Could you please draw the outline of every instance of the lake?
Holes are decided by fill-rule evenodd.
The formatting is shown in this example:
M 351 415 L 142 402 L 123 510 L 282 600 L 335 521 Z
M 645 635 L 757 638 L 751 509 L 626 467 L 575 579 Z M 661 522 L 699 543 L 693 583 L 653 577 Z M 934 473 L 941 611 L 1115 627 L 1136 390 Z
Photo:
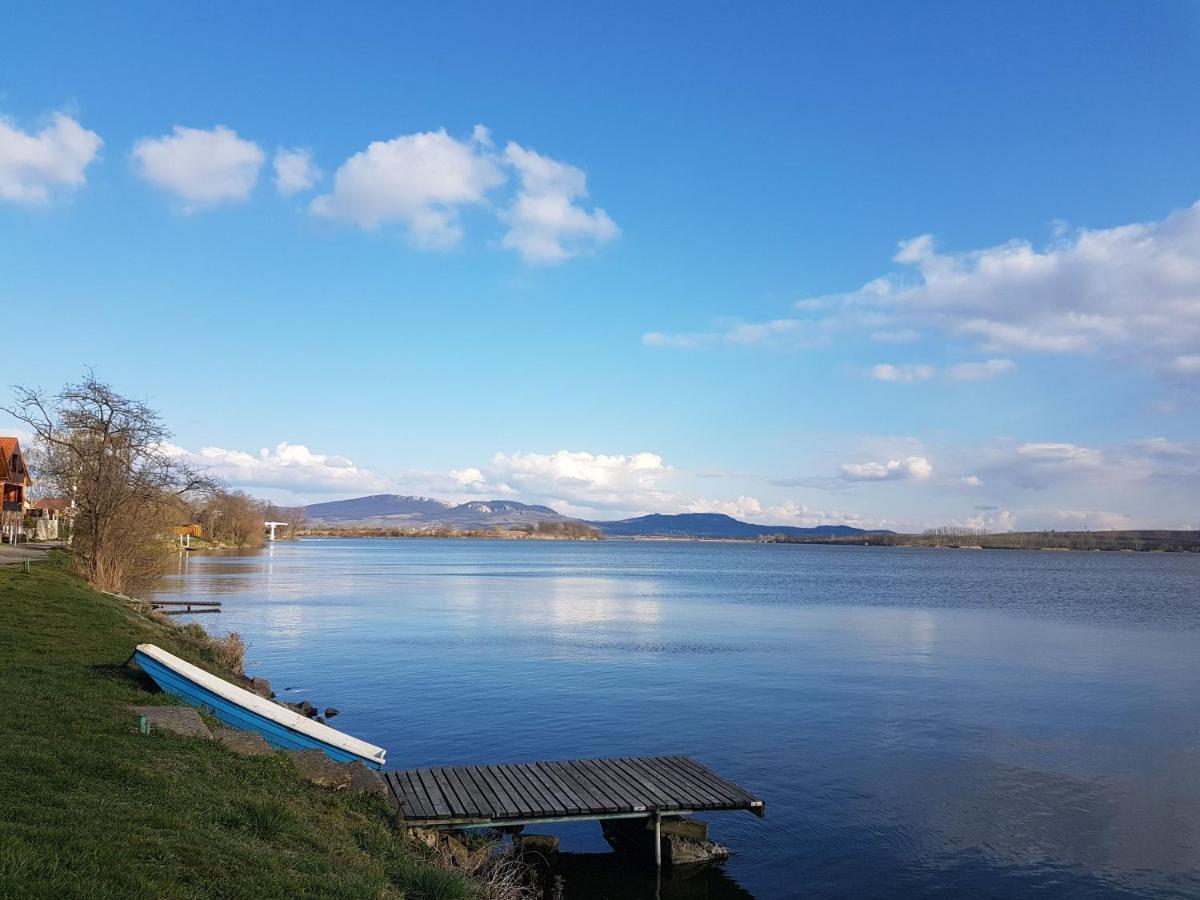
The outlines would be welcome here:
M 743 813 L 709 814 L 712 838 L 735 851 L 728 863 L 689 880 L 640 876 L 610 855 L 596 823 L 537 829 L 561 835 L 566 898 L 926 897 L 1200 897 L 1200 555 L 978 551 L 731 543 L 313 539 L 252 553 L 187 556 L 159 587 L 160 596 L 223 599 L 222 615 L 198 617 L 213 632 L 238 631 L 249 643 L 247 671 L 270 678 L 281 697 L 340 708 L 333 725 L 388 749 L 389 767 L 620 755 L 689 754 L 766 799 L 766 820 Z

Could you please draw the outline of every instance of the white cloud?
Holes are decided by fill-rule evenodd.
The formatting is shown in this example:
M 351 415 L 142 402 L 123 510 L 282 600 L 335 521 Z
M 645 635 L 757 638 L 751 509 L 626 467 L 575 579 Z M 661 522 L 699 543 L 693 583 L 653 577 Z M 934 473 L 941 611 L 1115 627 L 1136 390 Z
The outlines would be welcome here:
M 589 452 L 561 450 L 551 454 L 520 452 L 509 455 L 498 452 L 493 458 L 487 472 L 488 482 L 509 486 L 522 496 L 530 496 L 546 502 L 558 501 L 591 509 L 637 510 L 658 508 L 672 499 L 659 483 L 671 472 L 659 455 L 648 452 L 629 454 L 594 454 Z M 475 486 L 477 492 L 487 491 L 483 485 Z
M 315 214 L 346 221 L 368 230 L 391 222 L 405 225 L 414 243 L 423 248 L 448 248 L 457 244 L 463 235 L 458 213 L 463 206 L 483 204 L 489 191 L 506 181 L 503 173 L 483 142 L 478 128 L 471 140 L 459 141 L 442 130 L 403 135 L 387 141 L 376 141 L 344 162 L 335 173 L 333 191 L 312 200 L 311 211 Z
M 1043 442 L 1045 443 L 1024 443 L 1016 449 L 1017 456 L 1027 459 L 1050 464 L 1077 467 L 1097 467 L 1103 462 L 1103 455 L 1097 450 L 1068 443 Z
M 1150 481 L 1176 492 L 1200 489 L 1200 443 L 1153 438 L 1127 444 L 1096 448 L 1061 442 L 1029 442 L 1013 446 L 1004 444 L 972 450 L 972 458 L 979 461 L 981 471 L 990 481 L 999 480 L 1027 489 L 1040 490 L 1051 488 L 1062 490 L 1074 485 L 1085 487 L 1092 492 L 1103 491 L 1107 494 L 1123 489 L 1140 494 Z
M 1120 530 L 1132 527 L 1132 517 L 1122 513 L 1093 510 L 1058 510 L 1053 513 L 1053 517 L 1059 527 L 1069 530 Z
M 389 480 L 356 465 L 347 457 L 314 453 L 305 445 L 280 442 L 272 449 L 263 448 L 256 453 L 215 447 L 204 447 L 197 454 L 175 447 L 176 452 L 187 457 L 192 463 L 236 487 L 245 488 L 276 488 L 300 494 L 364 493 L 388 489 Z
M 85 129 L 73 118 L 63 113 L 55 113 L 49 124 L 35 135 L 24 131 L 0 116 L 0 199 L 26 205 L 41 205 L 47 203 L 56 189 L 78 187 L 86 182 L 85 170 L 95 158 L 103 142 L 95 132 Z
M 322 174 L 319 168 L 314 164 L 311 150 L 303 148 L 280 148 L 276 151 L 273 161 L 275 188 L 281 196 L 289 196 L 309 189 L 314 186 Z
M 744 345 L 761 343 L 806 329 L 806 323 L 793 319 L 779 319 L 757 323 L 736 323 L 721 331 L 674 334 L 652 332 L 642 335 L 642 343 L 647 346 L 692 349 L 715 344 Z M 818 338 L 810 337 L 809 342 L 813 342 Z
M 934 376 L 935 371 L 932 366 L 924 364 L 896 365 L 891 364 L 876 364 L 870 371 L 871 377 L 879 381 L 892 382 L 911 382 L 927 380 Z
M 932 465 L 925 456 L 910 456 L 902 459 L 892 459 L 885 462 L 872 462 L 853 464 L 842 464 L 841 469 L 842 477 L 848 480 L 859 481 L 906 480 L 923 481 L 928 480 L 934 471 Z
M 476 484 L 482 484 L 486 481 L 480 468 L 470 467 L 459 470 L 451 470 L 449 473 L 450 477 L 458 484 L 462 486 L 468 486 Z
M 724 501 L 699 498 L 688 503 L 685 508 L 687 512 L 696 513 L 718 513 L 744 520 L 755 520 L 763 514 L 763 507 L 761 502 L 756 498 L 749 496 L 739 496 L 735 501 Z
M 1008 509 L 981 511 L 963 520 L 955 520 L 954 525 L 988 533 L 1012 532 L 1016 530 L 1017 519 Z
M 965 476 L 961 476 L 958 480 L 959 484 L 965 487 L 972 488 L 981 486 L 983 482 L 977 475 L 967 475 Z
M 1199 203 L 1154 222 L 1090 230 L 1082 229 L 1039 250 L 1025 240 L 963 253 L 939 253 L 929 234 L 902 243 L 894 261 L 916 268 L 916 279 L 896 276 L 850 297 L 850 302 L 869 302 L 902 323 L 937 326 L 981 343 L 985 348 L 1051 352 L 1076 352 L 1129 346 L 1148 354 L 1160 349 L 1186 355 L 1200 347 L 1200 207 Z
M 753 496 L 739 496 L 735 501 L 724 501 L 701 498 L 688 502 L 684 508 L 687 512 L 704 513 L 721 513 L 741 520 L 763 525 L 786 525 L 800 527 L 813 527 L 821 525 L 842 524 L 871 529 L 885 528 L 889 526 L 885 520 L 867 518 L 851 513 L 813 508 L 790 500 L 769 507 Z
M 978 381 L 990 379 L 1016 371 L 1016 364 L 1010 359 L 990 359 L 982 362 L 967 362 L 956 364 L 948 370 L 947 375 L 951 380 L 960 381 Z
M 139 177 L 185 200 L 187 209 L 206 207 L 228 201 L 246 200 L 255 186 L 265 155 L 256 143 L 241 138 L 232 129 L 219 125 L 210 130 L 175 126 L 172 134 L 156 138 L 143 138 L 134 145 L 133 156 Z
M 502 242 L 503 246 L 516 250 L 524 262 L 531 264 L 554 264 L 593 250 L 619 236 L 619 228 L 603 209 L 597 208 L 590 212 L 578 205 L 577 201 L 587 197 L 586 176 L 582 170 L 525 148 L 514 142 L 508 142 L 504 152 L 504 161 L 518 172 L 521 186 L 512 205 L 500 216 L 510 227 Z
M 1200 375 L 1200 202 L 1157 221 L 1059 233 L 1049 245 L 1039 248 L 1023 240 L 966 252 L 941 253 L 929 234 L 901 242 L 893 259 L 905 271 L 875 279 L 852 292 L 798 301 L 796 311 L 840 310 L 817 321 L 829 331 L 862 332 L 877 339 L 937 329 L 990 352 L 1071 353 L 1101 352 L 1141 358 L 1148 367 L 1191 378 Z M 814 320 L 798 316 L 797 323 L 812 324 Z

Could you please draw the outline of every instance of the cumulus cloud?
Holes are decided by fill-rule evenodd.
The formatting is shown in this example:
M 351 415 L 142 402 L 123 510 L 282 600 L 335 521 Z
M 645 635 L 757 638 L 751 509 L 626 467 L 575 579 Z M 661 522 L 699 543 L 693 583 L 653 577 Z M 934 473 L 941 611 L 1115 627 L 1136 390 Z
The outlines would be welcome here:
M 210 130 L 176 126 L 170 135 L 139 140 L 132 149 L 137 174 L 145 180 L 183 200 L 188 209 L 212 206 L 227 201 L 239 201 L 248 198 L 255 185 L 266 155 L 256 143 L 239 137 L 235 131 L 223 125 L 219 125 Z
M 1146 365 L 1174 376 L 1200 377 L 1200 202 L 1155 221 L 1099 229 L 1057 230 L 1053 241 L 1039 248 L 1025 239 L 965 252 L 941 252 L 930 234 L 901 242 L 893 260 L 902 270 L 876 279 L 848 293 L 799 301 L 796 312 L 810 315 L 819 309 L 823 328 L 864 333 L 875 338 L 938 331 L 990 352 L 1071 353 L 1106 352 L 1140 357 Z M 969 377 L 1004 374 L 995 364 L 989 369 L 968 369 Z M 798 317 L 796 322 L 811 323 L 813 319 Z
M 863 517 L 854 513 L 814 508 L 790 500 L 774 505 L 766 505 L 753 496 L 739 496 L 736 500 L 730 501 L 707 499 L 696 499 L 688 502 L 684 508 L 687 512 L 704 513 L 721 513 L 741 520 L 763 525 L 786 525 L 800 527 L 812 527 L 831 524 L 844 524 L 862 528 L 888 528 L 887 520 Z
M 226 481 L 234 487 L 247 488 L 276 488 L 303 495 L 381 491 L 389 487 L 389 480 L 354 464 L 351 460 L 343 456 L 314 453 L 305 445 L 280 442 L 273 449 L 263 448 L 256 453 L 216 447 L 204 447 L 198 453 L 176 448 L 176 452 L 187 457 L 193 464 Z
M 592 509 L 634 510 L 658 508 L 670 501 L 670 495 L 659 484 L 671 472 L 658 454 L 643 452 L 628 454 L 596 454 L 584 451 L 561 450 L 554 453 L 519 452 L 512 454 L 496 453 L 489 467 L 487 482 L 509 487 L 522 495 Z
M 485 483 L 485 478 L 480 468 L 470 467 L 459 470 L 451 470 L 449 473 L 450 477 L 459 485 L 464 486 L 468 486 Z
M 894 261 L 916 269 L 912 274 L 892 276 L 849 298 L 850 302 L 869 302 L 900 320 L 933 325 L 973 340 L 985 348 L 1048 352 L 1080 352 L 1112 347 L 1188 352 L 1200 345 L 1200 202 L 1158 221 L 1104 229 L 1080 230 L 1040 249 L 1025 240 L 963 253 L 940 253 L 929 234 L 901 243 Z
M 1017 520 L 1013 513 L 1006 509 L 991 509 L 980 511 L 966 519 L 954 521 L 954 525 L 988 533 L 1012 532 L 1016 530 Z
M 933 377 L 935 373 L 934 367 L 924 364 L 895 365 L 891 364 L 876 364 L 870 371 L 871 377 L 877 380 L 887 382 L 913 382 L 927 380 Z
M 845 480 L 859 481 L 907 480 L 926 481 L 932 476 L 933 466 L 925 456 L 910 456 L 902 459 L 893 459 L 882 462 L 871 462 L 841 465 L 841 475 Z
M 352 223 L 367 230 L 391 223 L 403 224 L 416 246 L 435 249 L 453 247 L 461 238 L 460 209 L 484 203 L 489 192 L 507 179 L 482 138 L 487 134 L 477 130 L 470 140 L 458 140 L 442 130 L 404 135 L 385 141 L 374 141 L 344 162 L 335 172 L 332 192 L 313 199 L 311 210 L 314 214 Z
M 525 148 L 514 142 L 508 142 L 504 152 L 504 161 L 518 173 L 520 188 L 511 206 L 500 216 L 510 227 L 502 242 L 503 246 L 516 250 L 524 262 L 536 265 L 555 264 L 590 251 L 620 235 L 617 225 L 602 208 L 586 211 L 577 201 L 587 197 L 586 176 L 582 170 Z
M 55 113 L 48 125 L 35 134 L 21 130 L 0 116 L 0 200 L 31 206 L 46 204 L 58 189 L 79 187 L 86 182 L 85 171 L 95 158 L 103 142 L 96 133 L 84 128 L 73 118 L 63 113 Z
M 302 148 L 279 148 L 273 157 L 274 181 L 277 192 L 282 196 L 289 196 L 309 189 L 314 186 L 322 174 L 319 168 L 314 164 L 311 150 Z

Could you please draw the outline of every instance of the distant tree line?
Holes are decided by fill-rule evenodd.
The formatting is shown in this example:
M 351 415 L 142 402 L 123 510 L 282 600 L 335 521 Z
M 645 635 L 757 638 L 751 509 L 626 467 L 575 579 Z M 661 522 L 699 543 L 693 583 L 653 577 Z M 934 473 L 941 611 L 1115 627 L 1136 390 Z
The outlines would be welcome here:
M 218 490 L 196 498 L 191 510 L 192 521 L 202 525 L 204 539 L 230 547 L 251 548 L 262 546 L 266 540 L 265 521 L 284 522 L 284 526 L 276 531 L 276 539 L 290 539 L 297 536 L 304 522 L 304 507 L 283 507 L 255 498 L 243 491 Z
M 927 529 L 921 534 L 871 533 L 849 536 L 764 535 L 758 539 L 763 542 L 785 543 L 849 544 L 884 546 L 909 546 L 943 548 L 979 549 L 1074 550 L 1161 552 L 1200 552 L 1200 531 L 1161 530 L 1083 531 L 1059 531 L 1055 530 L 991 533 L 982 530 L 958 526 L 944 526 Z
M 29 427 L 35 437 L 27 457 L 41 496 L 61 496 L 72 502 L 69 529 L 72 566 L 75 571 L 100 590 L 120 592 L 160 574 L 173 546 L 174 528 L 199 522 L 208 537 L 230 546 L 253 547 L 264 542 L 263 520 L 286 521 L 283 537 L 295 535 L 303 520 L 303 510 L 279 508 L 241 492 L 227 490 L 213 478 L 195 468 L 170 442 L 171 436 L 158 413 L 142 402 L 123 396 L 89 371 L 78 383 L 70 384 L 53 394 L 34 388 L 15 386 L 13 403 L 3 410 Z

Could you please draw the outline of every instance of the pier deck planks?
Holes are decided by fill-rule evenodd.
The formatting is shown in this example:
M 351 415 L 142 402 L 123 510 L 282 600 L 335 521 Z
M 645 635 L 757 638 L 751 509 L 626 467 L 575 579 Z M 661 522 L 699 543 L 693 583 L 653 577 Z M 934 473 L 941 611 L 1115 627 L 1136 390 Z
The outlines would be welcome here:
M 686 756 L 570 760 L 524 764 L 432 767 L 384 773 L 388 788 L 406 823 L 428 827 L 468 826 L 564 819 L 594 819 L 662 813 L 732 810 L 748 810 L 760 816 L 765 814 L 765 802 Z

